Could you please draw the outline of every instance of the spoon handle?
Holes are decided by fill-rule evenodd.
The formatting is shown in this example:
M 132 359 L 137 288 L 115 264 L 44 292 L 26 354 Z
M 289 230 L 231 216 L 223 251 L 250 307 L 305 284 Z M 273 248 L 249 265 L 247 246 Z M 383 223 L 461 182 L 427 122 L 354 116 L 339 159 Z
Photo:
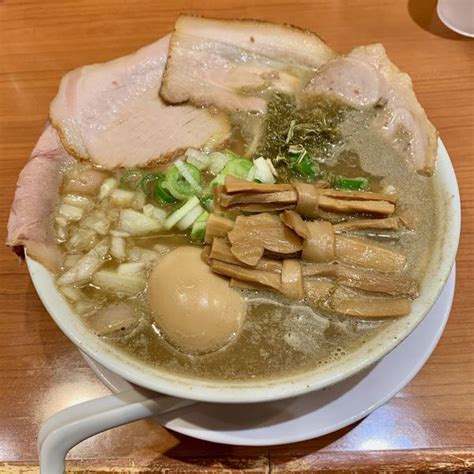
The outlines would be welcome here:
M 65 458 L 69 450 L 83 440 L 103 431 L 140 419 L 161 414 L 187 406 L 195 401 L 161 395 L 139 388 L 134 388 L 129 390 L 82 403 L 62 410 L 49 418 L 43 423 L 38 436 L 38 440 L 40 464 L 40 472 L 44 474 L 64 474 Z

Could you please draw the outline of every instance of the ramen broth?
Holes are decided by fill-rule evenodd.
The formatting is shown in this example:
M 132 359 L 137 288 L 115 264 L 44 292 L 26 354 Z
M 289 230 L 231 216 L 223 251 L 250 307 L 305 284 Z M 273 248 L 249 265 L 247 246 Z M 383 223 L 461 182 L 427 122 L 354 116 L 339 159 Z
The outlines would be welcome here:
M 200 355 L 185 353 L 169 343 L 151 314 L 146 288 L 134 294 L 122 294 L 104 290 L 94 281 L 70 286 L 81 290 L 74 295 L 68 290 L 64 292 L 76 314 L 95 331 L 94 319 L 98 311 L 110 304 L 124 302 L 132 308 L 137 319 L 135 323 L 100 333 L 98 337 L 145 363 L 162 371 L 197 378 L 240 381 L 284 377 L 313 370 L 335 360 L 344 358 L 382 332 L 387 331 L 393 318 L 360 318 L 342 315 L 323 305 L 315 307 L 305 298 L 295 302 L 281 294 L 263 289 L 236 289 L 246 301 L 246 318 L 240 331 L 228 344 L 216 351 Z M 363 237 L 403 254 L 407 260 L 401 276 L 421 281 L 434 239 L 433 227 L 436 221 L 432 180 L 414 172 L 403 157 L 373 129 L 370 112 L 346 110 L 336 129 L 340 135 L 319 158 L 318 165 L 323 176 L 333 175 L 348 178 L 368 178 L 370 192 L 397 194 L 397 212 L 408 224 L 395 232 L 371 232 L 354 230 L 347 235 Z M 83 208 L 82 215 L 63 226 L 57 224 L 58 242 L 65 255 L 64 272 L 74 264 L 115 228 L 119 213 L 125 206 L 108 198 L 100 200 L 96 194 L 86 196 L 89 201 Z M 139 236 L 129 236 L 119 231 L 113 236 L 126 246 L 126 257 L 109 256 L 99 269 L 114 270 L 120 262 L 145 263 L 140 271 L 146 282 L 151 260 L 158 261 L 171 250 L 187 245 L 202 247 L 204 243 L 190 242 L 190 229 L 183 231 L 174 228 Z M 242 113 L 234 120 L 235 128 L 230 144 L 235 153 L 244 155 L 254 137 L 248 137 L 248 130 L 241 130 Z M 84 230 L 83 222 L 89 216 L 94 216 L 101 211 L 109 223 L 108 228 L 100 232 Z M 71 195 L 69 183 L 91 165 L 78 162 L 66 171 L 61 195 Z M 176 209 L 177 203 L 158 204 L 141 194 L 138 201 L 124 205 L 137 210 L 151 202 L 169 215 Z M 114 178 L 119 182 L 125 170 L 103 171 L 107 178 Z M 203 170 L 201 187 L 205 187 L 216 175 Z M 367 294 L 351 287 L 349 295 Z M 163 172 L 164 167 L 145 170 Z M 343 219 L 332 215 L 334 224 Z M 255 150 L 248 158 L 259 156 Z M 329 281 L 325 276 L 314 280 Z

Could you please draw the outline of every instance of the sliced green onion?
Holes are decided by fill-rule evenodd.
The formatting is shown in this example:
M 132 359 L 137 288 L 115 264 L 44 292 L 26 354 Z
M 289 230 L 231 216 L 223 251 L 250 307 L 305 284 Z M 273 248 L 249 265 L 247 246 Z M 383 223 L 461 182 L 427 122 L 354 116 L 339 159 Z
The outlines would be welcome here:
M 201 170 L 206 169 L 209 165 L 211 161 L 211 157 L 205 153 L 196 149 L 192 148 L 188 148 L 185 153 L 186 161 L 190 164 L 195 166 Z
M 236 158 L 229 161 L 224 167 L 221 172 L 216 177 L 212 179 L 209 185 L 211 189 L 217 185 L 223 185 L 225 181 L 225 176 L 229 175 L 241 178 L 247 180 L 253 180 L 248 176 L 253 176 L 254 168 L 252 161 L 250 160 L 240 158 Z
M 213 152 L 209 154 L 210 162 L 208 168 L 215 176 L 222 171 L 225 166 L 232 158 L 225 153 L 219 152 Z
M 306 178 L 313 180 L 318 176 L 319 172 L 319 167 L 317 163 L 307 154 L 303 159 L 297 161 L 293 167 L 293 171 L 294 170 L 301 175 Z
M 289 164 L 290 168 L 295 175 L 302 177 L 308 180 L 315 180 L 320 173 L 320 168 L 316 161 L 309 155 L 304 147 L 300 145 L 294 146 L 289 146 Z
M 158 181 L 164 178 L 164 175 L 161 173 L 155 172 L 153 173 L 147 173 L 142 176 L 140 183 L 140 185 L 144 193 L 149 197 L 153 195 L 155 184 Z
M 213 195 L 211 194 L 205 194 L 207 195 L 200 196 L 199 199 L 201 203 L 202 206 L 209 211 L 213 212 L 212 211 L 214 210 Z
M 137 189 L 141 182 L 144 174 L 145 174 L 143 170 L 137 169 L 130 169 L 121 175 L 120 180 L 120 188 L 128 188 L 133 190 Z
M 225 175 L 223 174 L 218 174 L 209 184 L 211 188 L 212 188 L 217 185 L 224 185 L 225 179 Z
M 151 173 L 147 173 L 141 178 L 140 185 L 147 197 L 152 197 L 155 202 L 163 204 L 172 203 L 176 201 L 175 197 L 168 192 L 163 185 L 165 178 L 163 174 L 158 172 Z
M 242 157 L 236 153 L 229 149 L 225 149 L 224 152 L 227 155 L 232 159 L 242 159 Z
M 191 164 L 187 164 L 180 161 L 176 161 L 175 165 L 179 170 L 182 175 L 192 188 L 196 194 L 200 194 L 202 191 L 200 184 L 201 180 L 201 176 L 199 172 L 199 167 L 197 172 L 193 172 L 193 168 L 198 168 Z
M 353 178 L 354 179 L 344 178 L 336 179 L 334 185 L 335 187 L 339 189 L 356 191 L 368 189 L 368 179 L 363 177 Z
M 204 210 L 198 218 L 194 223 L 191 232 L 191 240 L 198 242 L 203 242 L 204 240 L 207 223 L 209 217 L 209 213 Z
M 229 175 L 241 178 L 246 180 L 249 173 L 253 166 L 253 161 L 241 158 L 234 158 L 225 165 L 221 173 L 223 175 Z
M 162 186 L 172 194 L 177 200 L 184 200 L 196 194 L 200 190 L 201 176 L 199 169 L 188 163 L 177 162 L 174 166 L 170 167 L 166 172 L 165 176 L 165 180 Z
M 250 181 L 254 181 L 256 180 L 256 176 L 257 170 L 256 166 L 254 164 L 250 170 L 247 176 L 247 180 Z
M 165 229 L 169 230 L 183 218 L 186 214 L 200 204 L 199 200 L 197 196 L 193 196 L 181 207 L 174 212 L 166 219 L 165 224 Z
M 198 205 L 186 214 L 176 225 L 176 226 L 179 230 L 184 231 L 186 230 L 193 225 L 193 224 L 204 211 L 205 210 L 201 207 L 203 206 Z
M 155 183 L 154 191 L 153 196 L 155 202 L 164 204 L 176 202 L 177 199 L 168 191 L 167 187 L 167 183 L 164 177 Z

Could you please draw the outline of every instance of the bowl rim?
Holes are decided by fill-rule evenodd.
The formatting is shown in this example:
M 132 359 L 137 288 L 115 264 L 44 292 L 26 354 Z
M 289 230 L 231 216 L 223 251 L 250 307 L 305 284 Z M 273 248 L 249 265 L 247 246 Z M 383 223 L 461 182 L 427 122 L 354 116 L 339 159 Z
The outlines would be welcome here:
M 73 312 L 55 286 L 53 276 L 40 264 L 26 255 L 27 266 L 34 286 L 45 308 L 64 334 L 80 349 L 96 361 L 127 380 L 139 386 L 161 393 L 177 397 L 215 403 L 250 403 L 271 401 L 293 397 L 325 388 L 341 381 L 373 365 L 394 349 L 399 343 L 403 341 L 424 318 L 435 302 L 446 282 L 454 263 L 460 237 L 461 215 L 459 190 L 453 166 L 447 151 L 442 141 L 438 138 L 437 180 L 444 185 L 451 198 L 446 201 L 446 207 L 450 221 L 445 227 L 439 270 L 423 308 L 411 324 L 407 325 L 401 333 L 397 332 L 398 337 L 386 338 L 386 343 L 373 348 L 369 346 L 363 349 L 368 353 L 365 357 L 357 360 L 358 350 L 350 354 L 348 360 L 327 368 L 328 375 L 315 370 L 284 378 L 273 380 L 261 380 L 256 384 L 216 382 L 188 378 L 159 372 L 122 353 L 90 332 Z

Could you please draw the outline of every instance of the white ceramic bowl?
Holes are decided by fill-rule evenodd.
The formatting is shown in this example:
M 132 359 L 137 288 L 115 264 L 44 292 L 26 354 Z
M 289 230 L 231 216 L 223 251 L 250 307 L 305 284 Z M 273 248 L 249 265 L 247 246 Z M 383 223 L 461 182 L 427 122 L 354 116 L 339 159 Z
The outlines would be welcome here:
M 373 364 L 386 355 L 416 327 L 429 311 L 446 282 L 455 259 L 460 233 L 460 206 L 459 193 L 455 174 L 446 149 L 440 139 L 439 144 L 437 171 L 433 178 L 436 182 L 437 196 L 436 203 L 437 223 L 433 230 L 437 236 L 433 252 L 427 268 L 426 275 L 421 285 L 419 297 L 413 302 L 411 314 L 393 322 L 386 331 L 344 358 L 311 372 L 285 378 L 279 378 L 272 381 L 250 381 L 246 383 L 206 381 L 171 374 L 146 365 L 116 349 L 91 333 L 76 315 L 71 310 L 67 303 L 55 287 L 52 275 L 41 265 L 27 257 L 27 263 L 33 283 L 44 305 L 57 324 L 73 343 L 95 360 L 117 374 L 129 381 L 157 392 L 178 397 L 210 402 L 239 403 L 277 400 L 302 394 L 326 387 L 340 381 Z
M 441 21 L 449 28 L 459 34 L 472 38 L 474 38 L 474 4 L 473 0 L 438 0 L 437 9 L 437 13 Z

